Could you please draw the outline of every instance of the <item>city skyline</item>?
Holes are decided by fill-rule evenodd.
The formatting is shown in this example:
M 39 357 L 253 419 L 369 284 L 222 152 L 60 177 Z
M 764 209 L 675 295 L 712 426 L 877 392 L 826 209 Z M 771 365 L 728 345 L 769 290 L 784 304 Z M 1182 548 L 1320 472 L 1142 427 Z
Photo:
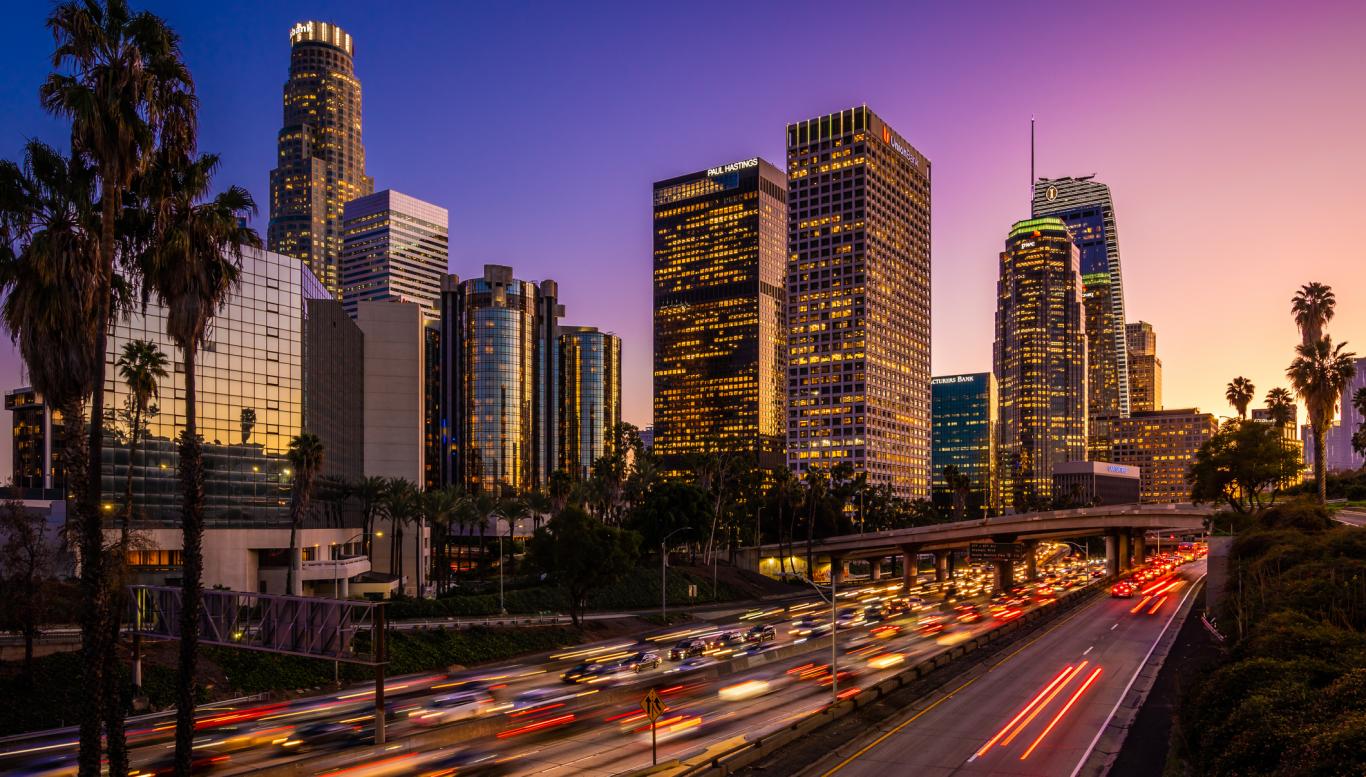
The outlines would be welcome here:
M 662 9 L 648 15 L 597 13 L 566 21 L 545 10 L 514 47 L 501 35 L 482 42 L 475 32 L 499 28 L 497 12 L 434 23 L 447 10 L 389 20 L 359 5 L 282 4 L 229 11 L 149 3 L 181 32 L 204 102 L 202 149 L 225 155 L 218 185 L 245 184 L 266 210 L 292 23 L 314 17 L 336 22 L 356 39 L 358 78 L 365 84 L 367 169 L 379 188 L 399 188 L 452 212 L 451 270 L 466 278 L 490 261 L 512 264 L 525 278 L 560 278 L 564 302 L 607 331 L 644 333 L 649 325 L 649 215 L 641 194 L 651 183 L 719 159 L 780 158 L 783 125 L 863 102 L 875 108 L 935 161 L 934 284 L 934 374 L 981 371 L 990 365 L 992 289 L 1000 225 L 1028 216 L 1028 115 L 1039 116 L 1039 176 L 1099 174 L 1111 187 L 1124 221 L 1128 318 L 1152 322 L 1163 333 L 1164 403 L 1228 415 L 1221 388 L 1233 375 L 1246 374 L 1263 391 L 1280 384 L 1295 329 L 1283 316 L 1238 322 L 1239 339 L 1211 344 L 1204 324 L 1234 315 L 1239 304 L 1283 309 L 1299 283 L 1317 279 L 1333 285 L 1344 303 L 1366 295 L 1352 246 L 1331 227 L 1351 219 L 1351 195 L 1303 203 L 1264 193 L 1347 183 L 1366 168 L 1361 150 L 1345 142 L 1347 128 L 1361 124 L 1362 108 L 1334 99 L 1331 88 L 1303 89 L 1304 73 L 1359 73 L 1350 53 L 1346 12 L 1313 16 L 1249 12 L 1232 28 L 1211 11 L 1132 18 L 1121 8 L 1060 19 L 1064 31 L 1078 35 L 1122 23 L 1135 34 L 1103 44 L 1116 67 L 1094 71 L 1113 80 L 1099 110 L 1077 108 L 1067 94 L 1047 98 L 1012 80 L 1010 26 L 1020 12 L 1004 8 L 990 18 L 925 14 L 917 33 L 934 43 L 915 56 L 874 51 L 876 77 L 843 81 L 812 66 L 765 65 L 751 76 L 781 85 L 758 100 L 741 84 L 717 90 L 719 64 L 687 82 L 681 99 L 635 104 L 626 96 L 654 80 L 686 77 L 672 65 L 653 65 L 629 76 L 578 50 L 560 26 L 566 22 L 622 42 L 616 56 L 629 57 L 651 29 L 653 49 L 711 28 L 701 18 L 675 19 Z M 32 90 L 46 68 L 45 6 L 17 10 L 3 37 L 14 67 L 0 94 L 12 118 L 0 147 L 11 158 L 28 135 L 62 143 L 58 122 L 42 114 Z M 550 129 L 568 134 L 577 153 L 538 148 L 482 159 L 458 153 L 485 130 L 458 122 L 475 107 L 496 112 L 514 107 L 505 130 L 519 143 L 541 143 Z M 623 345 L 624 420 L 644 425 L 650 417 L 648 338 L 626 334 Z M 1294 164 L 1246 164 L 1295 134 L 1294 115 L 1305 110 L 1326 116 L 1311 147 L 1295 144 Z M 527 219 L 516 203 L 533 171 L 551 186 L 555 208 L 537 212 L 535 229 L 506 229 Z M 420 127 L 409 120 L 414 91 L 448 82 L 468 87 L 457 108 L 424 107 Z M 608 140 L 570 122 L 591 110 L 632 121 L 633 131 Z M 1360 349 L 1366 314 L 1349 303 L 1329 329 Z M 1234 227 L 1275 217 L 1304 225 L 1293 234 L 1247 233 Z M 736 117 L 725 125 L 691 116 L 704 99 Z M 593 197 L 553 196 L 585 175 L 597 176 Z M 420 45 L 458 35 L 463 56 L 435 55 Z M 737 11 L 733 22 L 785 21 L 769 7 Z M 1182 48 L 1220 21 L 1220 46 Z M 21 385 L 17 356 L 5 352 L 0 363 L 11 387 Z M 1084 41 L 1058 64 L 1085 61 L 1101 43 Z M 386 63 L 384 52 L 401 51 L 427 69 L 413 78 L 414 61 Z M 1235 295 L 1224 294 L 1235 270 L 1247 279 Z M 526 59 L 525 50 L 548 44 L 545 57 Z M 587 217 L 603 209 L 619 214 L 611 220 Z M 972 63 L 977 48 L 1001 50 Z M 1168 56 L 1152 65 L 1153 42 Z M 939 62 L 963 67 L 904 67 Z M 1235 118 L 1256 111 L 1256 123 Z M 265 233 L 265 212 L 253 224 Z M 1263 99 L 1281 110 L 1260 111 Z

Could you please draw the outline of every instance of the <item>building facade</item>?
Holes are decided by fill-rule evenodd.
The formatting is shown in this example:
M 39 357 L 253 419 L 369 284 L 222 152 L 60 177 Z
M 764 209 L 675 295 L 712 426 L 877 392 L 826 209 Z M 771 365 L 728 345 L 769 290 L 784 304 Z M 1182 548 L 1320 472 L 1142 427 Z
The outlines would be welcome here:
M 767 161 L 754 158 L 656 182 L 653 188 L 654 415 L 656 452 L 666 469 L 680 468 L 689 456 L 727 450 L 752 451 L 763 467 L 782 466 L 786 426 L 786 255 L 787 233 L 786 175 Z
M 448 214 L 446 209 L 393 190 L 384 190 L 347 202 L 344 207 L 342 221 L 343 241 L 340 262 L 342 299 L 348 313 L 354 318 L 359 301 L 399 301 L 419 304 L 426 321 L 434 323 L 439 319 L 440 284 L 448 269 Z
M 932 497 L 937 508 L 950 508 L 954 505 L 955 489 L 945 476 L 945 468 L 952 465 L 970 484 L 966 502 L 967 516 L 997 515 L 1001 509 L 998 484 L 997 455 L 999 420 L 999 396 L 995 377 L 991 372 L 933 377 L 931 381 L 932 405 Z
M 1141 475 L 1139 467 L 1106 462 L 1078 461 L 1059 464 L 1055 466 L 1053 474 L 1054 505 L 1062 509 L 1125 504 L 1139 504 L 1141 499 Z
M 1128 419 L 1122 419 L 1111 427 L 1112 447 L 1111 461 L 1116 464 L 1138 466 L 1141 474 L 1141 498 L 1144 503 L 1181 503 L 1190 501 L 1191 488 L 1186 478 L 1188 469 L 1200 447 L 1218 431 L 1218 421 L 1212 413 L 1201 413 L 1198 409 L 1174 409 L 1134 413 Z
M 461 486 L 472 492 L 521 493 L 549 481 L 558 429 L 556 393 L 547 397 L 546 363 L 558 363 L 558 328 L 565 309 L 558 303 L 554 281 L 537 283 L 515 279 L 509 266 L 485 265 L 483 277 L 464 280 L 449 274 L 442 285 L 441 374 L 442 483 Z
M 333 296 L 340 299 L 342 288 L 340 262 L 343 240 L 342 222 L 345 203 L 373 192 L 373 180 L 365 172 L 365 152 L 362 140 L 361 86 L 354 69 L 354 40 L 345 30 L 327 22 L 309 21 L 296 24 L 290 31 L 290 71 L 283 90 L 283 128 L 278 132 L 276 166 L 270 173 L 270 220 L 267 237 L 269 250 L 303 260 Z
M 1001 426 L 998 464 L 1005 502 L 1021 512 L 1044 506 L 1051 500 L 1053 466 L 1064 462 L 1087 460 L 1088 420 L 1086 411 L 1088 354 L 1078 252 L 1066 224 L 1057 217 L 1046 217 L 1016 222 L 1009 234 L 1000 261 L 994 349 L 994 373 L 999 385 Z
M 1327 472 L 1348 472 L 1357 470 L 1366 465 L 1366 460 L 1352 448 L 1352 436 L 1361 429 L 1364 419 L 1362 413 L 1353 405 L 1352 400 L 1356 393 L 1366 387 L 1366 357 L 1355 361 L 1356 372 L 1342 395 L 1340 420 L 1325 433 L 1325 459 Z
M 1117 227 L 1110 187 L 1087 176 L 1078 178 L 1041 179 L 1035 182 L 1032 209 L 1033 217 L 1056 216 L 1065 221 L 1080 252 L 1080 269 L 1085 300 L 1088 347 L 1088 409 L 1089 425 L 1088 456 L 1093 460 L 1104 460 L 1109 454 L 1108 424 L 1114 419 L 1126 417 L 1131 412 L 1125 309 Z
M 559 389 L 558 436 L 559 468 L 577 479 L 588 479 L 594 461 L 606 454 L 615 442 L 612 435 L 621 422 L 621 339 L 614 334 L 601 332 L 596 327 L 561 327 L 559 338 Z
M 890 126 L 865 106 L 790 124 L 787 128 L 788 204 L 788 323 L 789 329 L 787 463 L 799 475 L 812 467 L 828 467 L 847 461 L 873 485 L 888 485 L 902 498 L 927 498 L 930 493 L 930 342 L 930 252 L 931 170 L 929 161 Z
M 11 485 L 22 493 L 42 492 L 46 490 L 62 491 L 65 487 L 65 477 L 61 460 L 61 443 L 63 431 L 61 410 L 50 407 L 34 389 L 26 386 L 6 392 L 5 409 L 11 411 L 12 433 L 12 466 Z
M 338 301 L 330 298 L 308 298 L 304 302 L 303 339 L 303 429 L 316 434 L 325 448 L 320 476 L 336 480 L 357 480 L 365 475 L 364 404 L 365 349 L 363 332 Z
M 1126 324 L 1130 398 L 1130 412 L 1148 412 L 1162 409 L 1162 363 L 1157 354 L 1157 337 L 1152 325 L 1147 322 L 1140 321 Z

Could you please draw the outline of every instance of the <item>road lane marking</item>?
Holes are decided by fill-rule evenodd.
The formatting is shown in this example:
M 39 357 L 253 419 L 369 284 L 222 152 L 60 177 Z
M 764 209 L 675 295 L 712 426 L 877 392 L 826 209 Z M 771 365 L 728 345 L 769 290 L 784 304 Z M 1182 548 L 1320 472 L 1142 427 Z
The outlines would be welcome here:
M 1202 573 L 1189 588 L 1179 604 L 1174 608 L 1160 632 L 1142 661 L 1138 665 L 1125 688 L 1116 701 L 1105 721 L 1099 728 L 1069 777 L 1077 777 L 1098 743 L 1100 738 L 1113 719 L 1123 701 L 1150 659 L 1158 644 L 1163 638 L 1177 614 L 1181 612 L 1190 596 L 1198 588 L 1198 584 L 1205 578 L 1206 573 Z
M 1079 608 L 1004 657 L 982 674 L 969 680 L 908 719 L 899 724 L 830 769 L 822 774 L 821 777 L 829 777 L 842 769 L 852 762 L 902 730 L 915 721 L 975 682 L 982 677 L 986 676 L 1033 644 L 1062 626 L 1094 605 Z
M 1089 654 L 1094 648 L 1094 644 L 1085 650 L 1082 655 L 1084 656 Z
M 1115 623 L 1115 624 L 1111 626 L 1110 630 L 1115 630 L 1119 624 L 1117 623 Z

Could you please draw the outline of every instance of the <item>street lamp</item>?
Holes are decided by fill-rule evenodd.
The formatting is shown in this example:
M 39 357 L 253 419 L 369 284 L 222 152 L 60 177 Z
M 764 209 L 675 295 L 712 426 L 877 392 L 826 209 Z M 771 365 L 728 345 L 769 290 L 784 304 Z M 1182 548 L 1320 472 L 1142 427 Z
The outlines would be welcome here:
M 1089 574 L 1089 546 L 1084 546 L 1078 543 L 1070 541 L 1062 540 L 1063 544 L 1080 549 L 1085 555 L 1085 564 Z
M 825 594 L 818 585 L 807 577 L 798 575 L 800 579 L 809 584 L 823 600 L 829 603 L 831 614 L 831 684 L 832 692 L 831 705 L 838 701 L 837 639 L 837 587 L 836 564 L 841 563 L 832 557 L 830 574 L 831 592 L 830 599 L 826 599 Z
M 506 516 L 494 512 L 495 522 L 495 532 L 498 536 L 499 548 L 499 592 L 500 614 L 505 616 L 507 613 L 504 602 L 504 575 L 505 559 L 501 532 L 498 529 L 498 520 L 504 521 L 508 524 L 510 535 L 515 529 L 515 523 L 517 519 L 511 519 Z
M 690 531 L 691 527 L 684 526 L 674 530 L 666 535 L 661 541 L 661 619 L 667 625 L 667 541 L 673 536 L 681 532 Z

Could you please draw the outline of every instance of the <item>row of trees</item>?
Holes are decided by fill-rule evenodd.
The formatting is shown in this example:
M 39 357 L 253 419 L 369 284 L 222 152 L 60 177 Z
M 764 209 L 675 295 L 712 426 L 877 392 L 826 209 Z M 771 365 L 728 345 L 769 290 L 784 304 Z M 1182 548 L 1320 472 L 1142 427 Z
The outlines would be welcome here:
M 261 242 L 244 220 L 256 211 L 249 193 L 236 186 L 210 197 L 218 157 L 197 152 L 197 97 L 176 33 L 154 14 L 132 11 L 123 0 L 89 1 L 56 4 L 46 22 L 54 38 L 53 71 L 39 90 L 45 110 L 70 122 L 69 154 L 34 140 L 26 145 L 23 163 L 0 162 L 0 280 L 5 292 L 3 320 L 25 359 L 33 386 L 65 417 L 64 464 L 75 510 L 69 532 L 79 552 L 84 686 L 92 691 L 80 719 L 80 775 L 99 775 L 103 736 L 107 737 L 109 771 L 124 775 L 128 768 L 120 690 L 113 670 L 120 588 L 111 579 L 109 559 L 126 556 L 128 536 L 106 543 L 101 503 L 106 342 L 114 319 L 154 299 L 167 310 L 166 332 L 179 349 L 185 376 L 184 425 L 179 438 L 184 544 L 184 590 L 177 694 L 176 755 L 178 772 L 188 774 L 193 734 L 194 686 L 202 587 L 203 461 L 196 421 L 196 358 L 217 313 L 237 283 L 242 251 Z

